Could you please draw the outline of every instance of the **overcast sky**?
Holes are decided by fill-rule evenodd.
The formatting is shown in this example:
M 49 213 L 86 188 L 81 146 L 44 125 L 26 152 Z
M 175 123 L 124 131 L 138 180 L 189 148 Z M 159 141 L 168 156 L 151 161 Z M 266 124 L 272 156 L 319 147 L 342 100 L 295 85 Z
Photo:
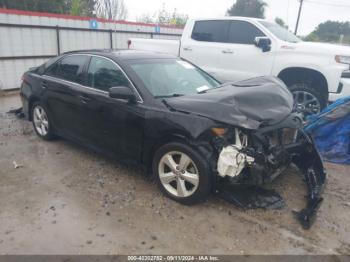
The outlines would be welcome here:
M 233 0 L 124 0 L 128 9 L 128 20 L 133 20 L 145 13 L 154 14 L 156 10 L 162 9 L 163 2 L 165 5 L 167 10 L 172 10 L 175 8 L 181 13 L 188 14 L 190 18 L 209 17 L 216 17 L 225 15 L 226 10 L 236 1 Z M 350 0 L 304 0 L 304 2 L 298 35 L 305 35 L 311 32 L 319 23 L 327 20 L 350 21 Z M 294 30 L 299 6 L 299 0 L 265 0 L 268 5 L 266 12 L 266 18 L 272 20 L 277 16 L 283 19 L 294 32 Z

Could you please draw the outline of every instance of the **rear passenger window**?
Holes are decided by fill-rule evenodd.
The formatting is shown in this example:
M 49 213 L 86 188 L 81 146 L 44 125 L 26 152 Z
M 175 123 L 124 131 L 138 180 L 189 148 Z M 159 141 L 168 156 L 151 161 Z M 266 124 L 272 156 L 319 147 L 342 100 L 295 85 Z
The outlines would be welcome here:
M 55 77 L 58 77 L 59 62 L 58 62 L 54 64 L 49 66 L 45 73 L 47 75 Z
M 64 79 L 70 81 L 80 83 L 84 82 L 83 81 L 83 72 L 84 66 L 88 59 L 88 57 L 86 56 L 74 55 L 65 58 L 61 60 L 60 65 L 59 72 L 59 76 Z
M 254 44 L 254 41 L 256 37 L 260 37 L 265 36 L 256 26 L 248 22 L 242 21 L 231 21 L 230 24 L 228 34 L 228 42 L 230 43 L 243 44 Z
M 199 41 L 214 42 L 227 42 L 227 35 L 229 23 L 229 21 L 219 21 L 221 20 L 216 21 L 212 20 L 213 21 L 199 21 L 195 22 L 195 25 L 192 34 L 192 39 Z
M 88 56 L 80 55 L 73 55 L 64 58 L 57 63 L 50 67 L 46 73 L 47 75 L 52 76 L 63 79 L 69 81 L 82 84 L 84 83 L 84 66 L 87 62 L 89 58 Z
M 104 91 L 108 92 L 111 87 L 115 87 L 120 86 L 130 87 L 130 83 L 121 70 L 111 61 L 104 58 L 98 57 L 92 57 L 89 67 L 88 72 L 88 86 Z

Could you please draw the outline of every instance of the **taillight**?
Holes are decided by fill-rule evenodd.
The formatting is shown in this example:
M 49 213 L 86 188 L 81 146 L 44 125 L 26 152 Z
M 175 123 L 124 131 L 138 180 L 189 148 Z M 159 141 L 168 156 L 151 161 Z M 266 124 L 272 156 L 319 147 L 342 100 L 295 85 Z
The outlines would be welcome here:
M 132 41 L 130 40 L 127 41 L 128 49 L 130 49 L 130 48 Z

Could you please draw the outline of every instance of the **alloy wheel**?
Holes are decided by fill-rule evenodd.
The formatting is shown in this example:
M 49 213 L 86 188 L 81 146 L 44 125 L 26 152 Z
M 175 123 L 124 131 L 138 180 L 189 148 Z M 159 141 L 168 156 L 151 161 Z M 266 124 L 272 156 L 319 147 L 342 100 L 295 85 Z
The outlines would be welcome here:
M 193 160 L 185 153 L 176 151 L 166 153 L 159 162 L 158 168 L 158 172 L 161 183 L 165 190 L 171 194 L 177 197 L 184 198 L 190 196 L 197 190 L 199 183 L 199 174 L 198 169 L 195 164 Z
M 47 115 L 44 109 L 40 106 L 35 106 L 35 107 L 33 110 L 33 118 L 34 126 L 36 130 L 41 136 L 45 136 L 48 134 L 49 130 L 49 123 Z
M 305 91 L 293 91 L 294 105 L 295 108 L 300 112 L 304 113 L 305 116 L 316 114 L 320 113 L 321 109 L 321 106 L 319 101 L 316 96 L 315 97 L 312 93 Z

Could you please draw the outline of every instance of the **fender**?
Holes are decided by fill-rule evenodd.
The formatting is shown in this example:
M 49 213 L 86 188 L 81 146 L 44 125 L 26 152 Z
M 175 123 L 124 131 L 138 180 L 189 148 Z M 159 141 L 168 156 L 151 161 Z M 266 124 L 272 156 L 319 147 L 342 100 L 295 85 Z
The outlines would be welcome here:
M 283 59 L 289 60 L 281 54 L 279 58 L 277 55 L 272 71 L 272 75 L 279 76 L 282 71 L 292 68 L 310 69 L 317 72 L 324 76 L 327 84 L 328 92 L 336 92 L 341 78 L 341 75 L 344 70 L 344 66 L 340 64 L 326 65 L 322 66 L 322 63 L 318 64 L 308 63 L 301 63 L 298 61 L 293 61 L 286 63 L 278 63 Z M 296 58 L 292 60 L 297 60 Z

